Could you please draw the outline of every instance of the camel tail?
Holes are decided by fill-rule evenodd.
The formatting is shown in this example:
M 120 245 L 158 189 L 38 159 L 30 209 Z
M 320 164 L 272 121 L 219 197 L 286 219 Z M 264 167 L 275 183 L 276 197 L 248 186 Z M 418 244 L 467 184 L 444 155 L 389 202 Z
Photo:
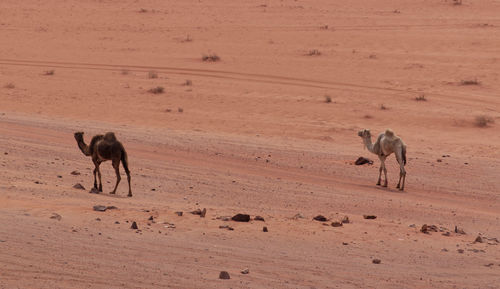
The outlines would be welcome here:
M 402 151 L 402 155 L 403 163 L 405 166 L 407 162 L 406 153 L 406 146 L 403 146 Z
M 123 146 L 122 145 L 122 149 L 121 160 L 122 164 L 126 173 L 129 174 L 130 172 L 128 166 L 128 157 L 126 152 Z

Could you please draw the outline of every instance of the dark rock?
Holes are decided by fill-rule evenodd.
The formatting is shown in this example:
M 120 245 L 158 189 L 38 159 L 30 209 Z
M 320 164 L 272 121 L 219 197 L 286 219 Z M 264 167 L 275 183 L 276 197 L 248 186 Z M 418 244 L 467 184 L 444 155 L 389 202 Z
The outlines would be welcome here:
M 263 232 L 268 232 L 268 230 L 267 226 L 264 226 L 263 228 Z
M 115 221 L 115 224 L 120 224 L 120 222 L 119 221 Z
M 101 211 L 103 212 L 107 210 L 107 207 L 102 205 L 95 205 L 94 207 L 93 205 L 93 210 L 96 211 Z
M 379 259 L 374 259 L 373 258 L 372 263 L 376 264 L 380 264 L 381 262 L 381 260 Z
M 373 161 L 367 158 L 361 157 L 360 157 L 355 161 L 355 165 L 360 165 L 367 164 L 372 165 L 373 163 Z
M 348 243 L 346 242 L 342 242 L 342 245 L 348 245 Z
M 78 183 L 74 185 L 73 188 L 83 190 L 85 190 L 85 187 L 79 183 Z
M 250 220 L 250 216 L 247 214 L 237 214 L 231 218 L 233 221 L 240 222 L 249 222 Z
M 240 272 L 243 274 L 249 274 L 249 270 L 250 269 L 246 268 Z
M 324 222 L 328 220 L 327 218 L 322 215 L 317 215 L 317 216 L 312 219 L 314 220 Z
M 98 189 L 96 188 L 92 188 L 89 192 L 89 193 L 94 194 L 99 194 L 100 193 Z
M 466 234 L 464 230 L 455 226 L 455 230 L 454 228 L 455 233 L 464 235 Z
M 131 227 L 131 229 L 133 229 L 137 230 L 138 228 L 137 223 L 134 221 L 133 220 Z
M 457 249 L 457 251 L 458 253 L 463 254 L 464 252 L 464 250 L 462 249 Z
M 116 206 L 107 206 L 106 208 L 107 210 L 118 209 Z
M 76 171 L 73 171 L 69 174 L 74 175 L 80 175 L 81 173 L 75 170 Z
M 94 219 L 97 221 L 101 221 L 101 219 L 99 218 Z
M 342 220 L 340 221 L 344 224 L 346 224 L 350 223 L 350 220 L 348 216 L 344 216 Z
M 155 217 L 151 216 L 147 219 L 151 221 L 155 219 L 153 218 Z
M 202 213 L 203 212 L 199 209 L 197 209 L 193 211 L 190 213 L 196 215 L 201 215 Z
M 201 212 L 200 217 L 203 218 L 207 215 L 206 214 L 207 211 L 205 207 Z
M 221 271 L 219 277 L 221 279 L 230 279 L 230 276 L 228 272 L 226 271 Z
M 479 235 L 478 235 L 474 241 L 473 243 L 483 243 L 484 242 L 482 237 Z
M 259 216 L 255 216 L 254 219 L 256 221 L 265 221 L 263 217 Z
M 57 178 L 62 178 L 62 176 L 61 175 L 57 175 Z
M 331 226 L 334 227 L 339 227 L 343 226 L 342 222 L 335 221 L 331 223 Z
M 179 216 L 183 216 L 183 212 L 181 211 L 176 212 L 174 213 L 177 214 Z
M 62 216 L 58 215 L 60 214 L 55 213 L 54 212 L 50 218 L 51 219 L 55 219 L 59 221 L 62 219 Z
M 375 219 L 378 217 L 374 215 L 363 215 L 363 218 L 366 219 Z

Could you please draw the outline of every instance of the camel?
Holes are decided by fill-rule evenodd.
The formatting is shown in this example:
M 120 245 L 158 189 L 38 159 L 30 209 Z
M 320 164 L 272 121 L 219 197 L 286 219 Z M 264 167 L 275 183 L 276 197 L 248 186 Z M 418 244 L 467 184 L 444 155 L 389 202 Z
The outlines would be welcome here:
M 365 129 L 358 132 L 358 136 L 362 138 L 367 149 L 378 156 L 381 162 L 381 165 L 379 169 L 379 175 L 377 185 L 381 185 L 381 177 L 382 169 L 384 172 L 385 179 L 383 187 L 387 187 L 387 170 L 385 164 L 386 157 L 395 152 L 396 159 L 400 166 L 400 175 L 397 187 L 400 191 L 404 190 L 406 172 L 404 167 L 406 164 L 406 146 L 403 141 L 399 137 L 395 135 L 393 131 L 389 129 L 379 135 L 375 143 L 373 145 L 372 143 L 370 130 Z
M 113 168 L 115 169 L 117 179 L 116 184 L 113 190 L 110 194 L 115 194 L 119 183 L 121 179 L 119 169 L 120 160 L 121 161 L 127 175 L 129 190 L 128 197 L 132 197 L 130 172 L 128 168 L 128 161 L 127 154 L 121 142 L 117 140 L 113 132 L 108 132 L 104 135 L 95 135 L 92 139 L 89 146 L 84 142 L 83 136 L 84 132 L 75 132 L 74 136 L 80 149 L 85 156 L 91 156 L 95 167 L 93 172 L 94 178 L 94 188 L 101 192 L 102 192 L 102 188 L 101 173 L 99 167 L 101 163 L 107 160 L 111 160 Z M 97 186 L 96 173 L 99 178 L 99 186 Z

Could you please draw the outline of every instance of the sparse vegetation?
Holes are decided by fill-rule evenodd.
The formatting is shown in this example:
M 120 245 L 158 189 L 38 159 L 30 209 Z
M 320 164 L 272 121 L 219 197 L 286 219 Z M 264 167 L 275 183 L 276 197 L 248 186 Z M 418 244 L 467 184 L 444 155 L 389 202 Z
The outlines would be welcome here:
M 154 79 L 158 78 L 158 74 L 154 71 L 149 71 L 148 74 L 148 78 L 153 79 Z
M 154 94 L 160 94 L 164 92 L 164 88 L 160 86 L 157 87 L 153 88 L 152 88 L 147 91 Z
M 192 81 L 188 79 L 189 80 L 187 80 L 182 84 L 185 86 L 191 86 L 192 85 Z
M 183 113 L 184 112 L 183 108 L 179 107 L 178 110 L 179 113 Z
M 375 54 L 370 54 L 369 57 L 369 59 L 376 59 L 377 57 L 377 55 Z
M 7 83 L 4 87 L 8 89 L 12 89 L 16 87 L 15 86 L 13 83 Z
M 139 11 L 139 13 L 146 13 L 149 11 L 147 9 L 141 8 Z
M 125 69 L 122 69 L 121 72 L 122 75 L 128 75 L 129 74 L 129 70 Z
M 191 35 L 187 35 L 184 39 L 181 40 L 181 42 L 191 42 L 194 40 L 189 36 Z
M 213 53 L 212 54 L 204 55 L 206 54 L 202 55 L 202 60 L 206 62 L 215 62 L 220 61 L 220 57 L 217 54 Z
M 475 117 L 475 125 L 478 127 L 486 127 L 489 125 L 494 123 L 494 119 L 492 117 L 485 115 L 479 115 Z
M 479 85 L 480 83 L 476 78 L 474 79 L 463 80 L 459 83 L 462 85 Z
M 388 108 L 383 104 L 381 104 L 380 107 L 381 110 L 387 110 Z
M 363 118 L 367 119 L 371 119 L 374 117 L 368 114 L 367 114 L 363 116 L 365 117 Z
M 462 0 L 453 0 L 453 5 L 462 5 Z
M 55 70 L 47 70 L 49 71 L 45 71 L 44 74 L 44 75 L 51 76 L 49 75 L 54 75 L 55 74 Z
M 320 51 L 316 49 L 314 49 L 310 50 L 307 54 L 309 56 L 317 56 L 321 55 L 321 52 Z
M 420 94 L 419 96 L 415 97 L 415 100 L 418 101 L 427 101 L 426 96 L 425 98 L 425 94 Z
M 327 103 L 331 103 L 332 101 L 332 100 L 331 96 L 327 95 L 325 95 L 325 102 Z
M 321 28 L 319 29 L 324 30 L 328 30 L 329 26 L 328 25 L 324 25 L 319 27 Z

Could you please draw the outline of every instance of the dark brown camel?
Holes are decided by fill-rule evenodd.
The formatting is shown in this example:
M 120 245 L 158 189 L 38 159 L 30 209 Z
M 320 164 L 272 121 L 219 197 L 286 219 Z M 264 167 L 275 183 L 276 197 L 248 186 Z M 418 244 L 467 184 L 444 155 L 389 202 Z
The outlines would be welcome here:
M 111 160 L 113 168 L 115 169 L 117 180 L 114 189 L 110 194 L 115 194 L 119 183 L 121 179 L 119 169 L 120 160 L 121 161 L 127 175 L 129 190 L 128 197 L 132 197 L 130 178 L 130 172 L 128 168 L 128 163 L 127 154 L 122 144 L 116 138 L 114 132 L 108 132 L 104 135 L 95 135 L 88 146 L 84 141 L 83 136 L 84 132 L 76 132 L 74 136 L 80 149 L 84 155 L 91 156 L 95 167 L 93 172 L 94 176 L 94 188 L 102 192 L 102 188 L 101 173 L 99 167 L 101 163 L 107 160 Z M 99 176 L 99 188 L 97 185 L 96 174 Z

